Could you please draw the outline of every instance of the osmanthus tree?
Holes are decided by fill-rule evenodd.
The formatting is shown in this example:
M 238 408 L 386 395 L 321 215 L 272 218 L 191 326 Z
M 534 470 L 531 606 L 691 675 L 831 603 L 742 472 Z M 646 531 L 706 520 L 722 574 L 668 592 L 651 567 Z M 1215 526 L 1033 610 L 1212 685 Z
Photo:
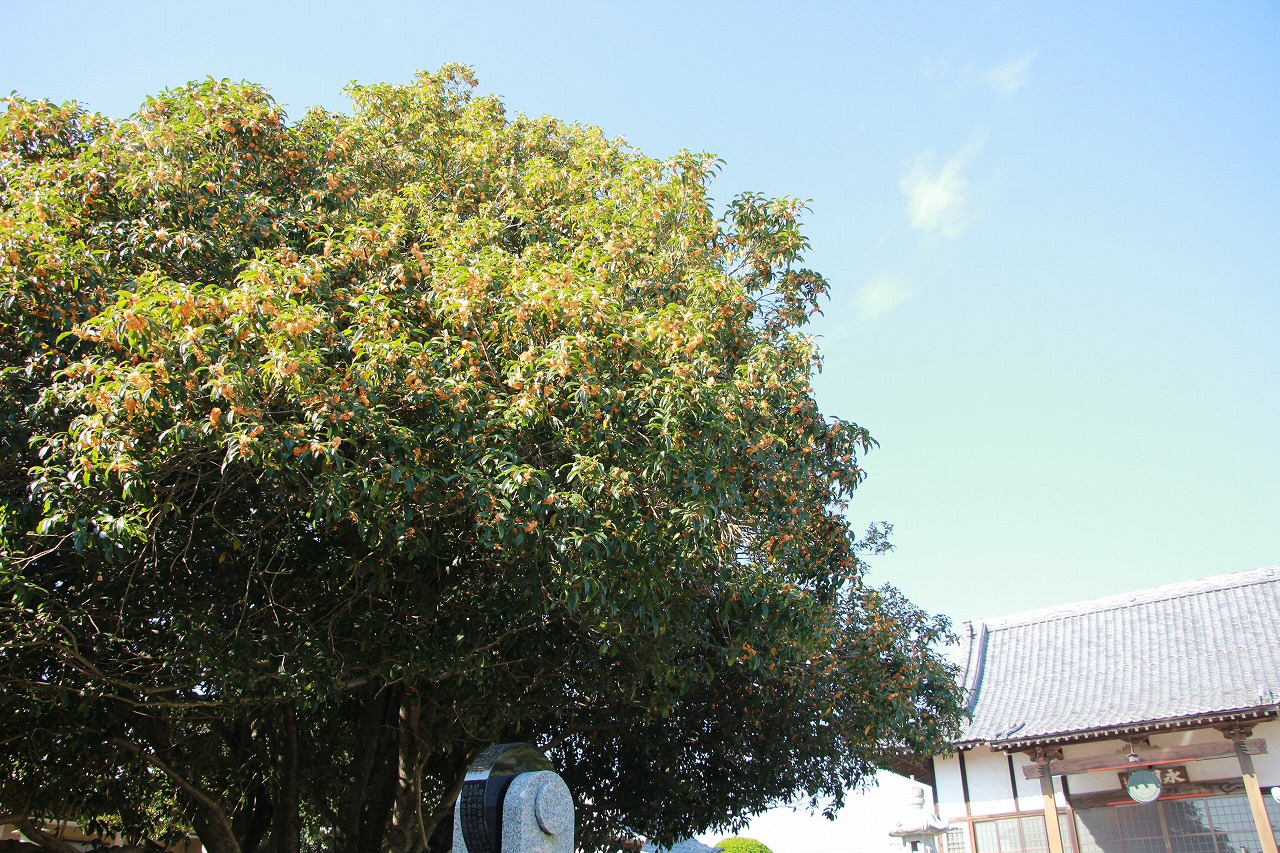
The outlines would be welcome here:
M 292 124 L 261 87 L 212 80 L 160 94 L 123 122 L 54 104 L 11 98 L 0 120 L 0 757 L 0 819 L 22 824 L 42 847 L 60 849 L 36 820 L 58 818 L 144 846 L 193 831 L 213 853 L 447 850 L 449 815 L 467 760 L 487 743 L 528 739 L 548 750 L 578 797 L 580 846 L 603 850 L 639 833 L 662 841 L 740 820 L 776 801 L 802 795 L 827 806 L 895 751 L 929 752 L 944 743 L 960 712 L 951 672 L 936 654 L 947 627 L 893 593 L 862 584 L 860 554 L 879 540 L 854 536 L 843 514 L 871 440 L 859 426 L 822 415 L 810 388 L 819 355 L 801 330 L 827 288 L 821 276 L 801 268 L 800 203 L 740 195 L 718 219 L 707 192 L 715 160 L 689 152 L 658 162 L 590 127 L 506 114 L 497 98 L 474 96 L 470 72 L 453 65 L 404 85 L 352 86 L 350 116 L 314 110 Z

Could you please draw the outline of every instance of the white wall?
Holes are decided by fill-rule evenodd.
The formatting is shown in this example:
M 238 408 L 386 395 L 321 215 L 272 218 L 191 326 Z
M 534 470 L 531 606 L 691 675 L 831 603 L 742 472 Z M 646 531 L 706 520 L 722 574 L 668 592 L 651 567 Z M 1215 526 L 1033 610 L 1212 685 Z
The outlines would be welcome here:
M 979 747 L 965 752 L 965 761 L 972 813 L 976 816 L 1007 813 L 1016 811 L 1009 771 L 1008 758 L 1003 752 L 995 752 L 985 747 Z
M 1206 781 L 1222 779 L 1239 779 L 1241 772 L 1238 759 L 1233 756 L 1228 758 L 1187 762 L 1186 765 L 1189 781 Z M 1210 729 L 1152 735 L 1149 739 L 1153 747 L 1164 748 L 1206 743 L 1220 745 L 1228 742 L 1219 731 Z
M 1117 771 L 1104 771 L 1091 773 L 1078 774 L 1068 777 L 1068 784 L 1073 795 L 1089 794 L 1105 791 L 1118 791 L 1122 788 Z M 1123 755 L 1128 753 L 1128 746 L 1123 741 L 1109 740 L 1068 746 L 1063 749 L 1063 758 L 1075 758 L 1101 756 L 1115 754 L 1118 759 L 1116 763 L 1123 761 Z M 1061 788 L 1062 782 L 1060 777 L 1054 781 Z
M 1019 808 L 1023 811 L 1043 811 L 1044 806 L 1040 779 L 1027 779 L 1023 770 L 1023 766 L 1035 763 L 1025 754 L 1020 753 L 1013 756 L 1014 770 L 1014 777 L 1016 782 Z M 1058 804 L 1065 807 L 1065 799 L 1060 784 L 1055 783 L 1055 791 Z
M 958 754 L 944 757 L 934 757 L 933 762 L 935 773 L 935 783 L 937 791 L 939 816 L 947 820 L 966 816 L 963 795 L 963 789 Z
M 1280 786 L 1280 721 L 1273 720 L 1257 725 L 1254 729 L 1253 736 L 1267 739 L 1268 753 L 1260 755 L 1253 756 L 1254 767 L 1258 775 L 1259 781 L 1263 787 Z

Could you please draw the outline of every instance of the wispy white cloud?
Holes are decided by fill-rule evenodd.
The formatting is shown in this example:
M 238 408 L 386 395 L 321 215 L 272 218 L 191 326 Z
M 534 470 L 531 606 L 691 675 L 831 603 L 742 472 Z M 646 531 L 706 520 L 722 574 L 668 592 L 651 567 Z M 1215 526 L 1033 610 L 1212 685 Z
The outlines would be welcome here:
M 898 184 L 906 198 L 911 227 L 926 233 L 934 233 L 953 238 L 960 235 L 971 219 L 968 196 L 969 181 L 962 174 L 984 144 L 985 138 L 979 137 L 939 167 L 936 166 L 937 154 L 930 150 L 917 157 Z
M 1034 50 L 999 64 L 988 67 L 978 63 L 945 57 L 927 57 L 922 60 L 919 71 L 922 78 L 940 87 L 943 92 L 950 96 L 963 95 L 979 85 L 985 85 L 1006 96 L 1011 95 L 1029 84 L 1031 67 L 1036 57 Z
M 984 77 L 993 87 L 1007 95 L 1014 93 L 1028 84 L 1030 67 L 1035 57 L 1035 51 L 1025 54 L 1021 57 L 991 68 L 985 71 Z
M 866 283 L 853 298 L 853 306 L 858 319 L 864 322 L 875 321 L 903 303 L 911 296 L 912 288 L 907 282 L 894 276 L 881 274 Z

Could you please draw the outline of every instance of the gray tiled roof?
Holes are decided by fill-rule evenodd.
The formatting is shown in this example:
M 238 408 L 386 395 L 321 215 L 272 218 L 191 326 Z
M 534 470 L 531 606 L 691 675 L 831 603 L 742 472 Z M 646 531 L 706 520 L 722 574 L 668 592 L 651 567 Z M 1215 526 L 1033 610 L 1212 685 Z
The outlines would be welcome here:
M 1008 747 L 1076 738 L 1091 733 L 1138 731 L 1157 723 L 1274 714 L 1280 701 L 1280 565 L 959 626 L 963 644 L 960 656 L 972 719 L 963 729 L 958 746 L 986 743 Z

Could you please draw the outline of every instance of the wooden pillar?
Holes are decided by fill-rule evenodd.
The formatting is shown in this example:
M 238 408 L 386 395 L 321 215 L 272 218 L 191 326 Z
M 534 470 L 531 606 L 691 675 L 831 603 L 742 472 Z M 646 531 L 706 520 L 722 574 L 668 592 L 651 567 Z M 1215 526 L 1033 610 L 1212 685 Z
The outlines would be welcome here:
M 1041 791 L 1044 802 L 1046 827 L 1049 849 L 1049 853 L 1066 853 L 1059 823 L 1053 777 L 1047 772 L 1040 778 Z M 1278 853 L 1272 850 L 1264 853 Z
M 1276 842 L 1265 807 L 1265 803 L 1252 760 L 1252 756 L 1247 750 L 1246 741 L 1251 733 L 1251 727 L 1233 726 L 1222 730 L 1223 734 L 1234 742 L 1243 781 L 1256 829 L 1260 840 L 1262 853 L 1279 853 Z
M 1067 853 L 1059 824 L 1055 788 L 1049 766 L 1050 760 L 1055 757 L 1061 758 L 1061 749 L 1051 749 L 1037 748 L 1030 754 L 1035 762 L 1041 766 L 1040 783 L 1048 844 L 1048 853 Z M 1263 853 L 1278 853 L 1274 850 Z
M 1251 755 L 1245 751 L 1245 745 L 1239 741 L 1236 746 L 1243 779 L 1253 817 L 1260 839 L 1263 853 L 1279 853 L 1275 839 L 1266 810 L 1262 792 L 1254 768 Z

